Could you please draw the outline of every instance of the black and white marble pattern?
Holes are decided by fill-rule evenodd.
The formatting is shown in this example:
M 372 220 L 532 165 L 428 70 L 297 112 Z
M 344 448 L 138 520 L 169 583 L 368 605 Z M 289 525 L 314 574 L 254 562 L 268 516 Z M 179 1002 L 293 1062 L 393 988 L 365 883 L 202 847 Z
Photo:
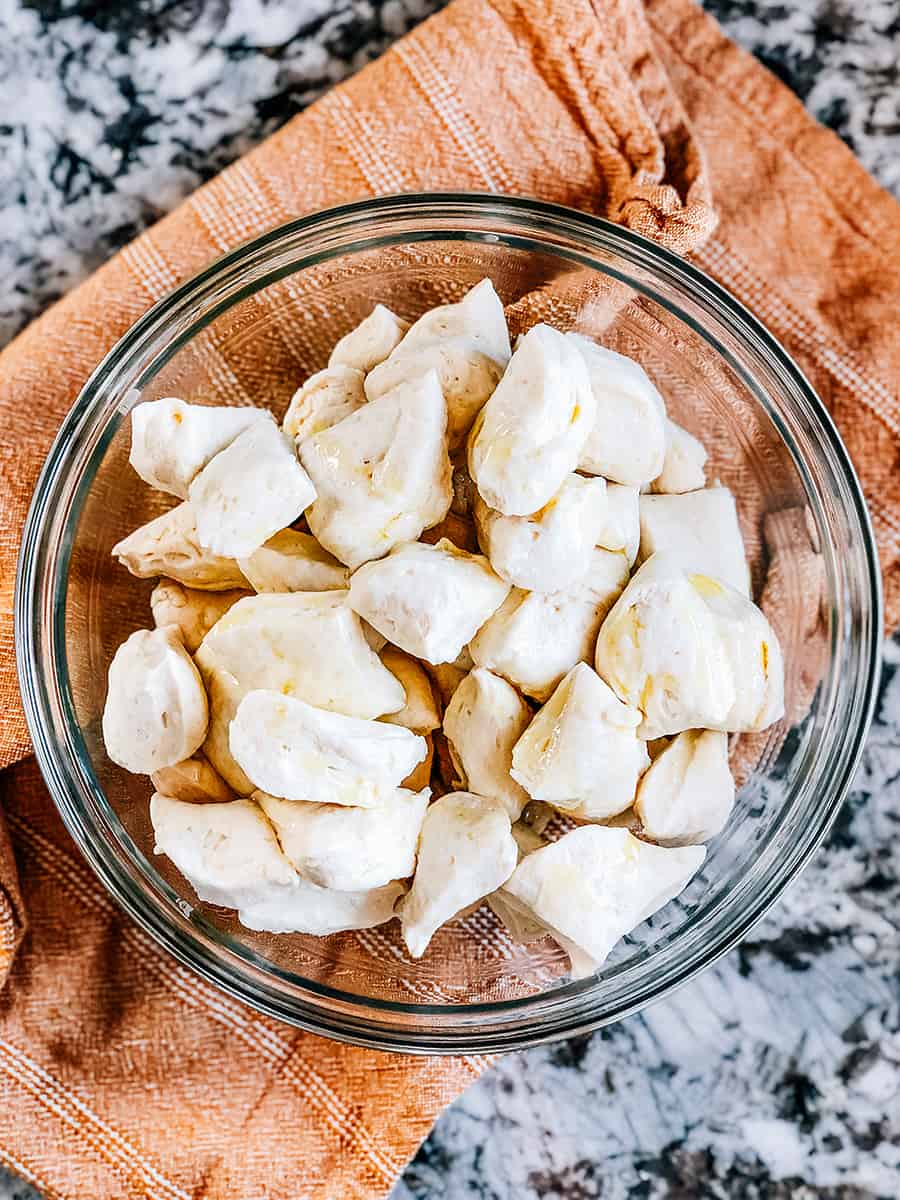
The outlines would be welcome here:
M 737 951 L 667 1002 L 591 1037 L 507 1057 L 446 1112 L 394 1191 L 393 1200 L 574 1200 L 671 1197 L 680 1200 L 898 1200 L 900 1183 L 900 640 L 890 641 L 877 719 L 856 785 L 825 847 L 772 914 Z M 0 0 L 0 343 L 196 186 L 441 5 L 445 0 L 149 0 L 101 5 L 82 0 Z M 733 38 L 757 55 L 798 93 L 816 117 L 839 133 L 883 184 L 900 196 L 900 3 L 891 0 L 705 0 Z M 31 1200 L 33 1192 L 0 1171 L 0 1200 Z

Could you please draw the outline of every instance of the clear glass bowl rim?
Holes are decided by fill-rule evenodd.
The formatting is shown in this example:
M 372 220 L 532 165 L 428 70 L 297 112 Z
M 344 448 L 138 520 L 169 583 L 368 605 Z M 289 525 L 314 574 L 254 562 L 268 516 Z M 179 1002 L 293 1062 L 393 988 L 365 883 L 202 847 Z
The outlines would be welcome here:
M 17 662 L 26 718 L 44 780 L 74 841 L 114 899 L 181 963 L 259 1011 L 320 1035 L 379 1049 L 413 1053 L 479 1053 L 515 1049 L 584 1032 L 619 1019 L 669 994 L 731 949 L 770 908 L 820 845 L 841 806 L 861 754 L 877 696 L 882 618 L 881 581 L 873 533 L 859 481 L 828 412 L 786 350 L 739 301 L 689 261 L 620 226 L 563 206 L 478 193 L 430 193 L 376 198 L 330 208 L 280 226 L 223 255 L 154 304 L 117 342 L 92 374 L 59 430 L 36 486 L 22 539 L 15 597 Z M 175 893 L 155 877 L 163 899 L 149 895 L 142 856 L 122 831 L 93 774 L 69 698 L 64 631 L 66 582 L 75 526 L 96 467 L 114 430 L 123 376 L 148 354 L 154 370 L 200 329 L 267 282 L 336 255 L 419 240 L 453 237 L 502 243 L 561 252 L 551 238 L 568 239 L 581 248 L 567 257 L 634 284 L 634 280 L 602 261 L 605 253 L 656 276 L 704 311 L 772 371 L 815 432 L 843 494 L 842 516 L 852 525 L 865 601 L 855 636 L 857 664 L 850 722 L 812 817 L 795 836 L 790 852 L 760 879 L 738 911 L 719 911 L 706 939 L 694 938 L 686 955 L 671 946 L 644 979 L 584 980 L 537 996 L 489 1004 L 412 1006 L 351 995 L 280 973 L 249 951 L 236 953 L 230 939 L 201 917 L 190 918 Z M 728 358 L 722 343 L 682 310 L 654 295 Z M 779 417 L 756 388 L 757 395 L 785 437 Z M 489 231 L 492 221 L 503 227 L 502 235 Z

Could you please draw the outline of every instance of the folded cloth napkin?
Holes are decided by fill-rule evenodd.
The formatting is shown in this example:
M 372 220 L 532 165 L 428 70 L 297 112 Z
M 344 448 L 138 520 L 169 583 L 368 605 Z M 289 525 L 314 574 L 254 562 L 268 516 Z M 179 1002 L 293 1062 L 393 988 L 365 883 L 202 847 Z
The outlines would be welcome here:
M 53 1196 L 360 1198 L 385 1193 L 440 1109 L 486 1066 L 485 1058 L 412 1059 L 330 1044 L 257 1015 L 179 967 L 115 908 L 65 835 L 29 753 L 14 677 L 12 617 L 13 568 L 24 514 L 42 460 L 64 413 L 100 357 L 152 302 L 221 251 L 298 214 L 376 193 L 467 188 L 535 196 L 610 217 L 687 254 L 745 300 L 795 355 L 838 421 L 867 490 L 885 571 L 889 623 L 900 619 L 900 401 L 899 277 L 887 265 L 900 260 L 899 210 L 832 135 L 813 124 L 793 97 L 687 0 L 458 0 L 197 193 L 26 330 L 0 358 L 0 701 L 4 714 L 0 746 L 0 937 L 0 1071 L 0 1160 Z

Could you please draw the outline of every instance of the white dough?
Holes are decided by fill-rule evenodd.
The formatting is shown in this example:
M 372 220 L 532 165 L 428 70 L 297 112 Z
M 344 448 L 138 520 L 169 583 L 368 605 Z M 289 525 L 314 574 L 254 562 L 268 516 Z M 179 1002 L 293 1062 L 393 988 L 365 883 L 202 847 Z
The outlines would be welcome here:
M 290 442 L 271 419 L 250 426 L 211 461 L 190 484 L 189 498 L 195 516 L 199 542 L 217 553 L 238 558 L 247 557 L 267 540 L 299 517 L 315 498 L 315 488 L 297 458 Z
M 633 577 L 603 624 L 596 645 L 596 669 L 624 702 L 643 711 L 645 718 L 641 735 L 649 739 L 698 728 L 748 732 L 763 729 L 783 715 L 783 665 L 778 640 L 762 612 L 742 594 L 707 576 L 685 571 L 678 559 L 659 552 L 647 560 Z
M 373 368 L 366 378 L 365 391 L 371 401 L 429 369 L 435 369 L 447 404 L 449 440 L 452 448 L 461 444 L 474 419 L 495 388 L 510 357 L 509 338 L 503 306 L 489 279 L 484 279 L 456 303 L 437 307 L 423 314 L 411 327 L 386 360 Z
M 514 586 L 527 590 L 552 592 L 564 590 L 586 574 L 591 560 L 591 552 L 609 523 L 605 481 L 572 474 L 565 478 L 559 491 L 543 508 L 530 516 L 505 516 L 488 507 L 477 495 L 474 510 L 480 545 L 495 571 Z
M 253 407 L 228 407 L 187 404 L 175 397 L 137 404 L 131 411 L 132 437 L 129 461 L 139 476 L 152 487 L 176 496 L 183 500 L 187 498 L 189 486 L 207 463 L 255 422 L 272 420 L 266 410 Z
M 183 645 L 177 628 L 171 625 L 161 629 L 136 631 L 117 649 L 109 668 L 107 693 L 102 722 L 103 739 L 109 758 L 132 773 L 147 774 L 190 757 L 201 745 L 206 734 L 208 714 L 206 694 L 199 674 Z
M 579 459 L 579 468 L 621 484 L 640 487 L 658 476 L 663 467 L 665 450 L 665 406 L 661 396 L 641 366 L 632 359 L 608 349 L 577 333 L 568 333 L 567 337 L 582 355 L 587 368 L 596 408 L 595 419 Z
M 257 593 L 272 592 L 326 591 L 347 587 L 349 574 L 347 569 L 319 545 L 315 538 L 302 532 L 287 528 L 277 533 L 247 557 L 239 559 L 241 570 Z
M 640 541 L 640 493 L 638 488 L 609 482 L 606 489 L 607 503 L 607 519 L 597 539 L 597 545 L 610 550 L 620 550 L 625 554 L 629 567 L 632 567 L 637 557 Z
M 728 762 L 728 739 L 725 733 L 707 730 L 691 730 L 680 733 L 655 759 L 639 784 L 634 808 L 647 837 L 662 845 L 683 845 L 707 841 L 721 831 L 727 821 L 734 803 L 735 787 Z
M 721 580 L 746 596 L 750 595 L 750 576 L 734 498 L 730 490 L 722 486 L 674 495 L 644 495 L 640 497 L 641 558 L 646 559 L 659 550 L 677 558 L 690 570 Z
M 418 864 L 412 887 L 403 903 L 400 913 L 404 939 L 412 958 L 421 957 L 437 929 L 470 905 L 494 891 L 508 879 L 517 862 L 517 846 L 511 832 L 508 814 L 500 801 L 466 792 L 451 792 L 435 801 L 427 810 L 419 839 Z
M 307 438 L 329 428 L 364 405 L 363 372 L 350 366 L 329 365 L 329 367 L 312 375 L 294 394 L 282 421 L 283 432 L 298 444 Z
M 142 578 L 165 576 L 194 589 L 209 591 L 222 591 L 248 587 L 248 583 L 234 558 L 217 554 L 200 544 L 194 514 L 190 503 L 184 502 L 137 529 L 114 546 L 111 552 L 133 575 Z
M 575 470 L 594 421 L 596 405 L 583 359 L 571 340 L 545 324 L 537 324 L 520 341 L 501 380 L 473 426 L 469 440 L 468 461 L 470 473 L 485 504 L 507 516 L 534 514 L 553 499 L 567 475 Z
M 678 424 L 668 419 L 666 423 L 666 442 L 663 468 L 652 484 L 652 491 L 658 493 L 680 494 L 703 488 L 705 484 L 705 466 L 707 459 L 707 452 L 702 442 Z
M 565 834 L 556 842 L 525 856 L 503 889 L 528 910 L 567 950 L 570 943 L 590 960 L 581 967 L 600 967 L 618 940 L 634 929 L 685 888 L 705 859 L 704 847 L 667 849 L 642 842 L 626 830 L 588 824 Z
M 304 878 L 321 887 L 344 891 L 370 890 L 413 875 L 415 868 L 418 839 L 430 795 L 428 788 L 417 793 L 400 788 L 386 796 L 377 807 L 366 808 L 288 801 L 257 792 L 253 795 L 275 828 L 283 853 Z
M 270 894 L 266 898 L 244 907 L 238 916 L 247 929 L 277 933 L 304 933 L 319 936 L 327 936 L 344 931 L 373 928 L 392 920 L 397 901 L 406 891 L 401 882 L 393 882 L 382 887 L 361 891 L 341 891 L 322 888 L 300 877 L 296 888 L 285 894 Z
M 572 668 L 516 743 L 512 753 L 512 775 L 532 799 L 544 801 L 582 820 L 605 819 L 627 809 L 633 802 L 638 779 L 651 763 L 644 743 L 636 736 L 642 714 L 622 704 L 591 667 L 582 662 Z
M 301 932 L 324 936 L 344 930 L 369 928 L 392 919 L 395 902 L 405 890 L 401 882 L 366 891 L 339 891 L 323 888 L 299 876 L 283 854 L 269 821 L 255 801 L 244 799 L 225 804 L 186 804 L 157 793 L 151 801 L 151 818 L 156 835 L 156 853 L 165 853 L 187 878 L 202 901 L 238 909 L 238 918 L 247 929 L 280 933 Z
M 346 603 L 347 591 L 310 593 L 268 594 L 248 597 L 236 604 L 209 632 L 195 655 L 209 694 L 210 725 L 204 753 L 237 792 L 248 796 L 254 786 L 234 760 L 229 749 L 228 727 L 244 694 L 255 689 L 270 689 L 293 695 L 321 708 L 363 718 L 374 718 L 403 708 L 405 699 L 402 685 L 383 665 L 367 643 L 359 620 Z
M 528 799 L 527 793 L 510 775 L 513 748 L 532 718 L 531 709 L 507 680 L 477 667 L 467 675 L 455 690 L 444 714 L 443 726 L 455 764 L 465 779 L 468 790 L 482 795 L 495 797 L 503 802 L 511 820 L 516 821 Z
M 329 358 L 329 368 L 341 365 L 356 369 L 365 375 L 385 360 L 400 342 L 410 326 L 384 305 L 376 304 L 371 313 L 336 343 Z
M 283 899 L 299 884 L 297 873 L 282 853 L 271 825 L 254 800 L 240 799 L 225 803 L 190 804 L 156 792 L 150 801 L 150 815 L 155 835 L 155 853 L 167 855 L 191 884 L 201 901 L 238 909 L 275 895 Z
M 451 470 L 446 441 L 447 409 L 435 371 L 429 371 L 381 396 L 328 429 L 307 439 L 300 447 L 301 458 L 317 489 L 318 497 L 307 513 L 310 528 L 324 547 L 352 568 L 388 553 L 396 544 L 415 538 L 445 517 L 452 499 Z
M 475 663 L 505 677 L 527 695 L 541 701 L 546 700 L 569 669 L 579 661 L 588 661 L 592 658 L 598 632 L 605 617 L 628 581 L 628 566 L 623 553 L 596 549 L 591 553 L 589 572 L 568 591 L 552 593 L 525 592 L 514 588 L 503 604 L 470 642 L 470 650 Z
M 365 565 L 355 572 L 350 582 L 350 603 L 354 610 L 401 649 L 432 664 L 454 661 L 472 636 L 500 605 L 509 591 L 509 585 L 493 572 L 486 558 L 458 549 L 446 538 L 435 544 L 410 543 L 397 547 L 388 557 Z
M 427 750 L 425 739 L 400 726 L 351 717 L 318 708 L 278 691 L 258 689 L 244 695 L 230 724 L 229 745 L 232 756 L 257 789 L 282 799 L 372 807 L 388 797 L 425 757 Z

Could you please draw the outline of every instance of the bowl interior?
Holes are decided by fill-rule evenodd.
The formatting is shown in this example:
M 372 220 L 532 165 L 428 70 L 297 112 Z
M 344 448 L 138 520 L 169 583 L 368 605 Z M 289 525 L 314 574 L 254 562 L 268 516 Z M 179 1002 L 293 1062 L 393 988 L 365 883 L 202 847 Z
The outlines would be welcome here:
M 308 1020 L 310 1010 L 369 1014 L 406 1032 L 483 1020 L 528 1019 L 556 1003 L 589 1006 L 591 1024 L 644 1000 L 711 956 L 772 897 L 822 833 L 845 771 L 849 744 L 865 721 L 868 623 L 872 622 L 872 585 L 841 547 L 867 535 L 852 476 L 789 367 L 775 360 L 765 339 L 755 346 L 739 315 L 676 276 L 686 269 L 672 261 L 669 278 L 639 240 L 606 245 L 496 220 L 412 226 L 314 242 L 302 237 L 282 252 L 211 276 L 203 294 L 160 318 L 128 360 L 107 365 L 69 476 L 69 503 L 59 516 L 53 602 L 55 659 L 63 726 L 56 733 L 71 766 L 82 821 L 121 883 L 189 962 L 191 941 L 226 985 L 289 1019 Z M 265 935 L 244 930 L 227 911 L 200 903 L 167 859 L 155 855 L 148 815 L 150 780 L 129 775 L 107 760 L 99 733 L 108 665 L 117 645 L 135 628 L 150 626 L 150 581 L 135 580 L 109 556 L 115 541 L 172 504 L 151 490 L 128 467 L 129 409 L 137 401 L 175 395 L 193 402 L 266 405 L 279 418 L 300 382 L 325 365 L 331 345 L 379 301 L 410 320 L 437 303 L 455 299 L 488 274 L 508 307 L 512 336 L 539 319 L 587 334 L 641 362 L 664 395 L 671 416 L 707 443 L 708 475 L 735 490 L 758 600 L 772 562 L 763 535 L 765 515 L 794 509 L 803 516 L 778 558 L 783 582 L 770 614 L 781 638 L 787 667 L 787 718 L 760 736 L 740 739 L 733 752 L 742 784 L 728 828 L 710 844 L 706 864 L 685 892 L 618 946 L 597 979 L 570 983 L 564 954 L 549 940 L 522 947 L 511 940 L 486 905 L 443 928 L 422 960 L 412 961 L 403 949 L 398 925 L 328 938 Z M 808 592 L 810 554 L 818 567 L 816 595 Z M 854 695 L 848 695 L 847 670 L 855 676 Z

